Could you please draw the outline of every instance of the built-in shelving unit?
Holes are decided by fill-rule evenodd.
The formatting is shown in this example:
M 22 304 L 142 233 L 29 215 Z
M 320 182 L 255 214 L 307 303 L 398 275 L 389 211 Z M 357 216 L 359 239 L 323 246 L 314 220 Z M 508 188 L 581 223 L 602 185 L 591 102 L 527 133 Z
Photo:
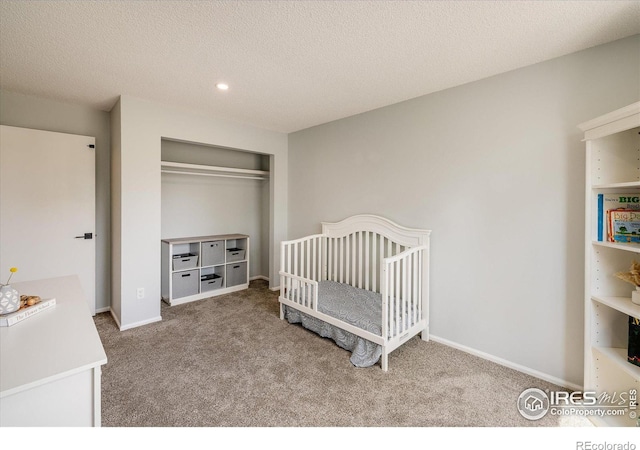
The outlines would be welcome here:
M 585 289 L 585 349 L 584 390 L 610 394 L 634 391 L 640 394 L 640 367 L 627 361 L 628 347 L 629 317 L 640 317 L 640 306 L 630 302 L 633 286 L 614 277 L 616 272 L 628 270 L 633 260 L 640 260 L 640 244 L 607 241 L 606 232 L 598 234 L 598 228 L 607 227 L 598 206 L 598 194 L 640 194 L 640 101 L 580 125 L 585 135 L 586 151 L 586 190 Z M 592 418 L 594 424 L 608 426 L 636 426 L 640 408 L 635 409 L 629 408 L 624 415 L 614 415 Z
M 161 240 L 162 250 L 162 284 L 161 288 L 162 300 L 172 306 L 241 290 L 249 288 L 249 264 L 250 240 L 248 235 L 240 234 L 227 234 Z

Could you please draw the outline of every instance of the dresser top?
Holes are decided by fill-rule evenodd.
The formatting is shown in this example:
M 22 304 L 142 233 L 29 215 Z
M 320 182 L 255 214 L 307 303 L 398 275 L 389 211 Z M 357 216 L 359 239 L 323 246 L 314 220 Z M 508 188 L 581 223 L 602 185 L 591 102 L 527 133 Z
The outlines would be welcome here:
M 80 281 L 76 275 L 58 278 L 12 283 L 13 287 L 21 294 L 39 296 L 43 299 L 56 298 L 56 305 L 9 327 L 0 327 L 0 398 L 95 367 L 106 364 L 107 358 L 88 306 Z

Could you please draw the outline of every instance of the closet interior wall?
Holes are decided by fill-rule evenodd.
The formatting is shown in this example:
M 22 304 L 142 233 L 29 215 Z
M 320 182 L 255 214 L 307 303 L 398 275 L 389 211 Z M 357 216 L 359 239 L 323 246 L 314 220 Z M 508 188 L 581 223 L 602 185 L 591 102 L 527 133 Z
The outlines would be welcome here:
M 161 233 L 163 239 L 231 233 L 247 234 L 251 237 L 250 277 L 268 277 L 269 246 L 268 237 L 269 202 L 270 197 L 268 176 L 258 179 L 237 178 L 226 176 L 201 176 L 173 173 L 162 173 Z M 241 169 L 269 171 L 269 156 L 251 152 L 163 139 L 161 149 L 161 157 L 162 161 Z

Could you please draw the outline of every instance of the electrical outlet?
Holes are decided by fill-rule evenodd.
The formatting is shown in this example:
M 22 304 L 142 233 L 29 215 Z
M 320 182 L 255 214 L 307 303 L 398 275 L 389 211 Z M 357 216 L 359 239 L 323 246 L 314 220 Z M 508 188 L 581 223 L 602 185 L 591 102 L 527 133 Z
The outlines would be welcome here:
M 143 299 L 145 295 L 144 288 L 138 288 L 137 291 L 137 299 Z

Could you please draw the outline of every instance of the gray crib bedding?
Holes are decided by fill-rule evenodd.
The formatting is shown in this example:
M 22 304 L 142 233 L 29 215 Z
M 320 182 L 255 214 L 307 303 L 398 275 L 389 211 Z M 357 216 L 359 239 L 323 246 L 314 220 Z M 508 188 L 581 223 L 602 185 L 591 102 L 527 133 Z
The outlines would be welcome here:
M 336 318 L 342 321 L 380 336 L 382 334 L 381 327 L 381 294 L 332 281 L 321 281 L 318 285 L 318 311 Z M 368 367 L 376 364 L 382 353 L 381 346 L 293 308 L 285 306 L 285 317 L 289 323 L 299 323 L 304 327 L 322 336 L 334 340 L 341 348 L 353 352 L 350 361 L 355 367 Z

